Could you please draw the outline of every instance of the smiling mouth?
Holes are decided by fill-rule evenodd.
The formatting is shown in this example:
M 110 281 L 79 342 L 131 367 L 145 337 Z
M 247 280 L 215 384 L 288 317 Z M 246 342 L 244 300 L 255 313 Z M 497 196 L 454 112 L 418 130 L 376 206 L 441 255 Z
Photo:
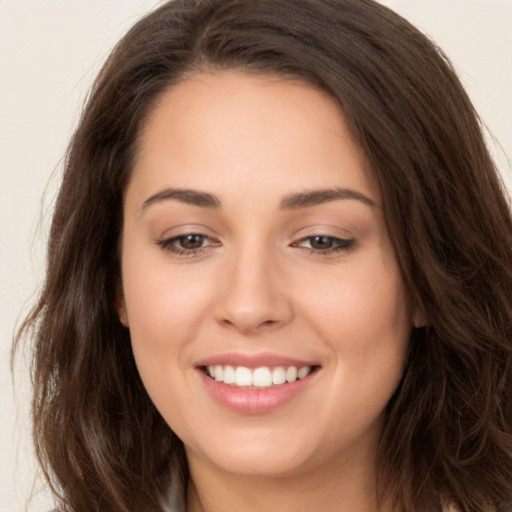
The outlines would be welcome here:
M 262 389 L 273 388 L 291 383 L 303 379 L 320 368 L 319 366 L 281 366 L 273 367 L 263 366 L 252 369 L 242 366 L 220 365 L 204 366 L 200 368 L 207 376 L 216 381 L 233 387 L 247 389 Z

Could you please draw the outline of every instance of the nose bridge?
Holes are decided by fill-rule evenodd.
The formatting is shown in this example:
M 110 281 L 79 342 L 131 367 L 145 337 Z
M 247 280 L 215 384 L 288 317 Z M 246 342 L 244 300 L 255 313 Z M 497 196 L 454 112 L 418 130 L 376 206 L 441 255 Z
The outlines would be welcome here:
M 223 324 L 232 326 L 244 333 L 255 332 L 284 324 L 289 321 L 293 313 L 289 298 L 284 288 L 279 258 L 275 251 L 267 245 L 257 241 L 253 238 L 247 240 L 239 246 L 231 250 L 226 262 L 222 291 L 218 299 L 216 310 L 217 319 Z

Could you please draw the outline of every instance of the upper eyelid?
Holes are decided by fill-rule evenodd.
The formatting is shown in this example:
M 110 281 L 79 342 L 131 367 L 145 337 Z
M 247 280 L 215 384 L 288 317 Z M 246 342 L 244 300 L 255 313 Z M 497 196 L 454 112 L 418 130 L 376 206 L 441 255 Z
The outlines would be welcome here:
M 157 240 L 169 240 L 190 235 L 200 235 L 212 239 L 218 238 L 218 235 L 204 224 L 184 223 L 176 226 L 168 227 L 165 229 L 160 229 L 152 234 L 152 237 Z
M 318 233 L 320 234 L 316 234 L 305 236 L 300 238 L 296 241 L 291 244 L 292 245 L 297 245 L 302 242 L 308 240 L 310 240 L 314 238 L 321 237 L 327 238 L 337 242 L 340 242 L 346 244 L 351 244 L 355 243 L 355 239 L 352 237 L 347 237 L 349 238 L 323 234 Z
M 347 227 L 341 227 L 347 222 L 341 222 L 338 220 L 321 219 L 320 222 L 314 220 L 310 223 L 308 223 L 294 230 L 294 236 L 298 237 L 317 236 L 327 236 L 337 238 L 352 238 L 353 236 L 352 230 Z
M 306 230 L 300 230 L 293 239 L 295 240 L 293 243 L 300 241 L 317 237 L 323 237 L 332 239 L 336 240 L 345 241 L 354 240 L 355 237 L 350 233 L 344 230 L 343 233 L 339 233 L 333 234 L 332 230 L 322 229 L 315 231 L 310 232 L 308 227 L 307 234 L 301 234 L 301 232 Z
M 155 236 L 155 240 L 160 242 L 176 240 L 188 236 L 195 235 L 204 237 L 206 239 L 213 241 L 220 242 L 219 237 L 213 236 L 201 231 L 197 230 L 188 230 L 190 231 L 185 231 L 175 234 L 166 234 L 156 237 Z M 353 236 L 352 236 L 347 233 L 347 236 L 341 236 L 330 234 L 326 232 L 322 231 L 318 231 L 311 234 L 305 235 L 299 237 L 295 237 L 291 243 L 296 243 L 305 240 L 317 237 L 323 237 L 343 241 L 348 241 L 353 240 Z
M 314 238 L 321 237 L 328 238 L 333 240 L 344 241 L 350 241 L 354 238 L 350 237 L 342 237 L 328 234 L 319 232 L 311 235 L 302 236 L 297 240 L 300 241 Z
M 213 238 L 213 237 L 203 233 L 197 232 L 186 232 L 186 233 L 163 237 L 158 240 L 161 243 L 170 243 L 184 238 L 188 236 L 192 236 L 194 235 L 203 237 L 204 239 L 209 241 L 213 243 L 218 243 L 218 241 Z

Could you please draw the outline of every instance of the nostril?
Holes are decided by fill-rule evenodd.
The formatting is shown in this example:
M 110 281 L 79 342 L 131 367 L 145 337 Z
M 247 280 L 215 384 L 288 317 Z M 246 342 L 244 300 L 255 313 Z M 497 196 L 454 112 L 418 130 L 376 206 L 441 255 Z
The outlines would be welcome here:
M 278 320 L 272 319 L 260 321 L 258 319 L 243 317 L 236 318 L 225 318 L 220 321 L 222 325 L 227 328 L 234 328 L 243 333 L 248 334 L 253 334 L 264 331 L 271 330 L 277 327 L 282 323 Z

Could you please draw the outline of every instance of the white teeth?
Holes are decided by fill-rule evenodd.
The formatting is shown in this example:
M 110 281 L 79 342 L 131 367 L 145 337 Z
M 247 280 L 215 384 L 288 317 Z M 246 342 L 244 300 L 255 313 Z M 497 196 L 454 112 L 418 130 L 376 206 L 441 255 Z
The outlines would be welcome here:
M 253 381 L 252 376 L 252 372 L 249 368 L 241 367 L 237 367 L 235 371 L 235 384 L 240 387 L 245 386 L 252 386 Z
M 300 367 L 302 368 L 298 369 L 297 376 L 298 379 L 301 379 L 307 376 L 311 371 L 311 367 L 306 366 L 304 367 Z
M 283 384 L 286 382 L 286 372 L 284 368 L 282 367 L 275 367 L 272 373 L 272 382 L 274 385 L 278 385 Z
M 296 380 L 305 378 L 312 370 L 312 366 L 305 366 L 298 368 L 293 366 L 287 367 L 280 366 L 272 368 L 268 367 L 259 367 L 252 370 L 245 367 L 234 367 L 230 365 L 216 365 L 214 366 L 208 366 L 206 369 L 209 376 L 219 382 L 240 387 L 268 388 L 274 386 L 295 382 Z
M 222 382 L 223 380 L 223 376 L 224 370 L 222 366 L 218 365 L 216 365 L 214 371 L 214 377 L 216 381 Z
M 273 382 L 273 376 L 269 368 L 265 367 L 254 369 L 253 374 L 253 385 L 257 387 L 269 387 Z
M 296 379 L 297 381 L 297 368 L 295 367 L 289 367 L 286 372 L 286 378 L 287 382 L 294 382 Z
M 227 384 L 231 384 L 235 383 L 235 370 L 233 366 L 228 365 L 224 367 L 223 382 Z

